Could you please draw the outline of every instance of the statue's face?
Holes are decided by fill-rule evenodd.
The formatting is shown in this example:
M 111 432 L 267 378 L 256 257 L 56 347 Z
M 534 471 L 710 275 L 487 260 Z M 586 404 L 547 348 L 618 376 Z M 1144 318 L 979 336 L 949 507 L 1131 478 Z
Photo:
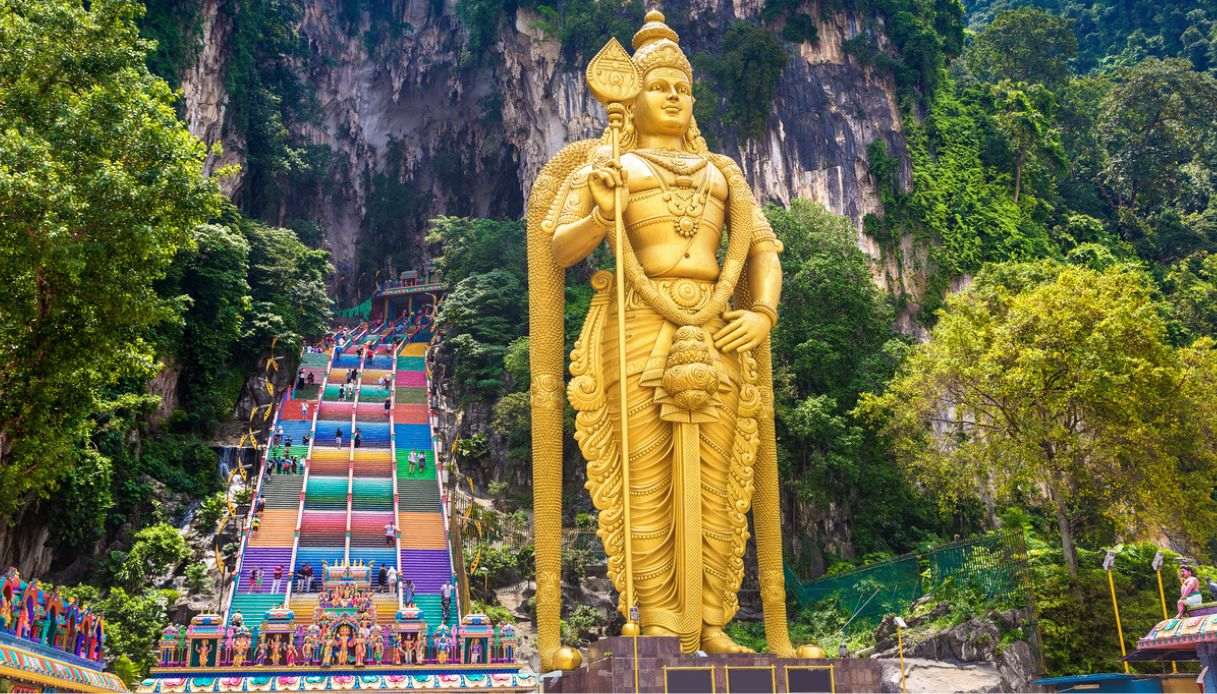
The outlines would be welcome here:
M 647 134 L 682 135 L 687 131 L 692 118 L 693 98 L 690 82 L 681 70 L 669 67 L 658 67 L 651 70 L 645 75 L 642 90 L 635 99 L 634 110 L 634 126 L 639 132 Z

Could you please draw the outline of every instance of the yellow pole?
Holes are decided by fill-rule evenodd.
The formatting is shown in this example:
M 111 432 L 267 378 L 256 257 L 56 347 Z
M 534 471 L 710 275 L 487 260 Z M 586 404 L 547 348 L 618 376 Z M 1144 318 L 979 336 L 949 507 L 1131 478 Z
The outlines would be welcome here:
M 624 268 L 623 264 L 624 244 L 623 203 L 620 186 L 614 186 L 614 225 L 618 358 L 618 385 L 621 432 L 621 463 L 623 527 L 623 551 L 624 555 L 626 620 L 622 633 L 633 638 L 633 668 L 635 693 L 639 692 L 639 675 L 637 649 L 637 640 L 640 630 L 633 617 L 634 601 L 634 586 L 632 570 L 632 553 L 629 454 L 630 450 L 626 353 Z M 614 104 L 621 112 L 617 120 L 611 119 L 611 145 L 613 162 L 620 163 L 619 146 L 620 119 L 624 117 L 624 105 Z
M 1169 616 L 1165 599 L 1162 577 L 1160 567 L 1156 571 L 1157 581 L 1160 597 L 1162 612 L 1164 620 L 1169 619 Z M 1176 661 L 1172 660 L 1171 665 L 1173 674 L 1178 672 Z
M 901 676 L 900 683 L 900 691 L 903 693 L 907 692 L 906 685 L 906 675 L 902 639 L 902 629 L 897 625 L 898 650 Z
M 1107 574 L 1115 618 L 1124 672 L 1130 674 L 1130 668 L 1127 661 L 1122 659 L 1126 656 L 1126 648 L 1123 635 L 1117 599 L 1113 580 L 1112 571 L 1108 569 Z

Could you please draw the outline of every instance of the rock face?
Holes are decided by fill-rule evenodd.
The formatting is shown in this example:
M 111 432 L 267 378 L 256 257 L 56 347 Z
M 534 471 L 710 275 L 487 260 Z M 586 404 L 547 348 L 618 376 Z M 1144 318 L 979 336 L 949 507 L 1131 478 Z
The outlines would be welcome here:
M 408 23 L 410 31 L 375 42 L 368 39 L 372 21 L 365 10 L 356 22 L 339 18 L 340 0 L 304 0 L 298 31 L 309 51 L 294 65 L 303 84 L 313 90 L 318 113 L 308 121 L 287 124 L 299 143 L 328 146 L 331 154 L 323 185 L 296 192 L 267 222 L 308 219 L 321 223 L 340 274 L 356 270 L 356 246 L 369 231 L 368 210 L 378 176 L 386 173 L 407 187 L 414 202 L 396 223 L 412 259 L 423 253 L 421 234 L 427 219 L 437 214 L 520 216 L 530 183 L 545 161 L 567 142 L 601 134 L 603 110 L 585 90 L 581 63 L 564 57 L 559 43 L 538 29 L 536 15 L 523 8 L 501 20 L 494 42 L 480 55 L 471 55 L 453 1 L 397 0 L 387 3 L 394 21 Z M 867 172 L 866 146 L 881 138 L 902 164 L 902 177 L 908 179 L 908 166 L 893 85 L 846 55 L 841 46 L 867 23 L 847 11 L 825 15 L 812 8 L 820 36 L 816 44 L 785 44 L 788 55 L 764 136 L 741 143 L 721 136 L 719 148 L 740 161 L 759 197 L 784 204 L 796 197 L 811 198 L 859 223 L 865 214 L 880 210 L 879 196 Z M 233 14 L 221 8 L 228 0 L 202 0 L 202 42 L 196 62 L 182 76 L 187 124 L 204 142 L 223 144 L 223 153 L 208 163 L 212 167 L 242 162 L 245 144 L 228 125 L 223 77 Z M 726 29 L 737 19 L 758 20 L 762 0 L 672 0 L 663 6 L 689 54 L 714 51 Z M 247 182 L 240 175 L 225 180 L 226 190 L 238 193 Z M 875 245 L 863 239 L 862 248 L 877 256 Z M 701 124 L 713 133 L 716 124 Z
M 1004 639 L 1002 635 L 1027 625 L 1030 617 L 1026 610 L 993 611 L 941 630 L 933 629 L 933 623 L 947 614 L 949 607 L 942 603 L 937 608 L 909 621 L 909 629 L 903 633 L 907 691 L 966 692 L 1019 692 L 1037 690 L 1031 683 L 1040 671 L 1035 655 L 1028 641 Z M 876 645 L 872 657 L 884 659 L 884 691 L 900 692 L 896 629 L 893 617 L 887 617 L 876 630 Z

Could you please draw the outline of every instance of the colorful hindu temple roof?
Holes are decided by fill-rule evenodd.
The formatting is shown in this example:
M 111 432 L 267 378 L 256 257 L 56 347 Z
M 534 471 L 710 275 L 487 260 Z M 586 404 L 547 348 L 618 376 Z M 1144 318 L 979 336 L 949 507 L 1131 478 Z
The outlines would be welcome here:
M 248 668 L 243 671 L 170 672 L 161 671 L 142 682 L 136 691 L 156 694 L 184 692 L 291 692 L 363 690 L 388 691 L 444 689 L 459 692 L 463 690 L 517 692 L 536 691 L 538 684 L 536 675 L 526 668 L 509 665 L 499 667 L 450 664 L 441 669 L 422 666 L 409 669 L 397 668 L 371 668 L 364 670 L 337 670 L 277 671 L 255 672 L 263 668 Z
M 114 674 L 102 671 L 99 664 L 41 644 L 17 638 L 9 634 L 0 632 L 0 677 L 56 690 L 90 692 L 124 692 L 128 690 Z
M 1186 616 L 1181 619 L 1172 618 L 1161 621 L 1144 637 L 1138 640 L 1137 645 L 1138 650 L 1147 649 L 1155 650 L 1188 648 L 1203 643 L 1217 643 L 1217 614 L 1205 614 L 1196 616 Z

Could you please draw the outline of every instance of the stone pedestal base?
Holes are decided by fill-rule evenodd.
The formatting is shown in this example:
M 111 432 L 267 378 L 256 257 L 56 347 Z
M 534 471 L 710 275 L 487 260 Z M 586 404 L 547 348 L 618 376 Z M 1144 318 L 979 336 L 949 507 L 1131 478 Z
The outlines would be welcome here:
M 875 692 L 881 689 L 881 668 L 877 662 L 859 659 L 807 659 L 783 658 L 768 654 L 713 655 L 705 657 L 680 654 L 679 639 L 672 637 L 609 637 L 596 642 L 588 650 L 585 666 L 555 678 L 545 677 L 543 691 L 557 693 L 594 692 L 678 694 L 699 692 L 795 694 L 801 692 Z

